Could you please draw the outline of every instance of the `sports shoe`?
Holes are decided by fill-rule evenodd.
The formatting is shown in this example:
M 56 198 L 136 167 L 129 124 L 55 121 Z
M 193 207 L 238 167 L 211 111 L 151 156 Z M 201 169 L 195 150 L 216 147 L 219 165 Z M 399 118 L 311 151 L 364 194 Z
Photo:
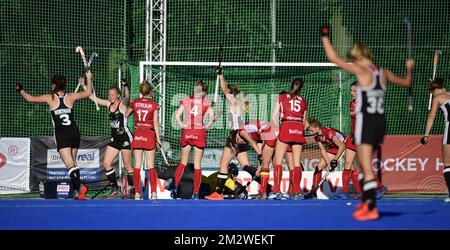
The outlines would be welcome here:
M 193 193 L 192 198 L 190 199 L 195 200 L 199 200 L 200 198 L 199 199 L 199 194 L 197 193 Z
M 283 198 L 283 194 L 280 192 L 276 192 L 278 193 L 271 192 L 269 195 L 268 199 L 271 200 L 282 200 Z
M 112 187 L 109 195 L 107 198 L 108 199 L 116 199 L 121 198 L 122 194 L 121 196 L 121 192 L 119 188 L 120 187 L 114 186 L 116 187 Z
M 282 193 L 281 196 L 281 200 L 289 200 L 290 199 L 290 195 L 287 193 Z
M 444 199 L 444 203 L 450 203 L 450 197 L 448 197 Z
M 129 199 L 134 199 L 135 195 L 135 190 L 134 186 L 129 186 L 128 189 L 128 197 L 125 197 Z
M 383 185 L 378 191 L 377 189 L 376 198 L 377 200 L 381 199 L 388 190 L 387 186 L 385 186 Z
M 134 199 L 137 200 L 142 200 L 142 198 L 141 193 L 135 193 Z
M 333 197 L 334 200 L 347 200 L 349 196 L 348 195 L 347 193 L 342 193 Z
M 375 220 L 379 219 L 379 213 L 377 208 L 372 209 L 374 210 L 369 210 L 368 205 L 365 203 L 361 203 L 357 205 L 356 209 L 353 213 L 352 215 L 355 220 L 360 221 L 368 221 Z
M 267 200 L 267 195 L 266 193 L 262 193 L 260 192 L 254 196 L 253 199 L 260 200 Z
M 304 198 L 304 197 L 303 193 L 299 192 L 300 193 L 294 193 L 292 197 L 292 200 L 303 200 Z
M 155 192 L 151 192 L 151 196 L 150 199 L 153 200 L 157 200 L 157 193 Z
M 79 191 L 75 193 L 74 199 L 81 200 L 85 200 L 86 198 L 86 196 L 85 196 L 88 190 L 86 189 L 88 188 L 83 185 L 81 185 Z
M 177 199 L 178 197 L 178 191 L 176 187 L 174 185 L 172 189 L 171 188 L 171 193 L 170 195 L 172 199 Z
M 314 199 L 316 197 L 313 193 L 309 192 L 303 195 L 304 199 Z
M 223 199 L 223 194 L 218 194 L 217 192 L 213 192 L 213 193 L 207 196 L 205 196 L 205 199 L 210 200 L 223 200 L 224 198 Z

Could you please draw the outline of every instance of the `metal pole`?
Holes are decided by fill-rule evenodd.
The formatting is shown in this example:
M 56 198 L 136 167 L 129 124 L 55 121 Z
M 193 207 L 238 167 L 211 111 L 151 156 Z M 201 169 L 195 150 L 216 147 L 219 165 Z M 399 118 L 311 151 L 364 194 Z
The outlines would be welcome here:
M 272 41 L 271 39 L 272 49 L 272 62 L 275 63 L 276 61 L 276 0 L 271 0 L 271 35 Z M 272 74 L 274 74 L 276 70 L 275 66 L 272 66 Z

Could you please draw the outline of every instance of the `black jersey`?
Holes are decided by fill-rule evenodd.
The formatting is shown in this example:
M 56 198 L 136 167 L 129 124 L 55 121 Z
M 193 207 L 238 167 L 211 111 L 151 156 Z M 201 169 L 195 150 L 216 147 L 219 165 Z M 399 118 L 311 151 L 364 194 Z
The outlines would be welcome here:
M 110 110 L 112 104 L 108 107 L 109 113 L 109 117 L 111 130 L 111 134 L 113 137 L 124 134 L 125 133 L 129 134 L 130 132 L 127 124 L 127 120 L 124 115 L 120 110 L 120 102 L 115 111 L 111 111 L 111 108 Z
M 357 86 L 356 109 L 356 123 L 354 139 L 356 145 L 365 144 L 370 144 L 376 146 L 382 143 L 384 137 L 386 124 L 384 112 L 384 101 L 386 88 L 382 76 L 382 69 L 376 68 L 371 68 L 370 70 L 373 76 L 373 81 L 371 85 L 366 87 Z
M 365 115 L 377 115 L 384 116 L 384 103 L 385 93 L 386 89 L 381 77 L 382 73 L 382 69 L 378 68 L 374 68 L 370 70 L 373 76 L 373 81 L 371 85 L 367 87 L 357 86 L 356 111 L 358 113 L 362 113 Z
M 72 128 L 76 126 L 74 118 L 74 111 L 73 107 L 69 107 L 65 104 L 64 100 L 67 94 L 62 95 L 64 96 L 58 96 L 59 102 L 59 106 L 51 111 L 52 117 L 53 122 L 55 130 L 60 130 L 68 128 Z

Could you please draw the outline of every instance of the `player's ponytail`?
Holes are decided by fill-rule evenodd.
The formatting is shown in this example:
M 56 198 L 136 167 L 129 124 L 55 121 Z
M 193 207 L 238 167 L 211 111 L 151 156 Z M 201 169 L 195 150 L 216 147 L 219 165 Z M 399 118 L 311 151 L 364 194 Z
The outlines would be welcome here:
M 52 94 L 52 99 L 54 98 L 54 94 L 55 94 L 59 91 L 64 91 L 66 84 L 66 80 L 64 76 L 60 75 L 54 75 L 51 81 L 51 84 L 54 85 L 53 91 Z
M 230 84 L 227 86 L 230 91 L 230 95 L 231 94 L 237 98 L 240 102 L 244 104 L 243 106 L 243 110 L 246 112 L 249 112 L 249 102 L 246 98 L 245 93 L 239 90 L 238 86 L 234 84 Z
M 310 128 L 311 127 L 323 129 L 324 128 L 322 124 L 316 119 L 315 120 L 314 116 L 311 116 L 308 120 Z
M 300 92 L 304 85 L 304 80 L 300 78 L 296 78 L 292 80 L 291 83 L 290 89 L 288 93 L 293 97 L 295 96 L 299 96 L 300 94 Z
M 146 80 L 145 80 L 140 84 L 139 88 L 139 92 L 143 95 L 141 96 L 146 96 L 150 95 L 150 97 L 153 93 L 152 87 L 150 83 Z

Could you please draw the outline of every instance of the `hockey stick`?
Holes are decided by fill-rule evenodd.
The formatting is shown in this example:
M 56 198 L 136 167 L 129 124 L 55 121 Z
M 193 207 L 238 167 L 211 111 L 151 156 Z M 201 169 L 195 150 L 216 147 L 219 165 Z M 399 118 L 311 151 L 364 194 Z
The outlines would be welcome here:
M 161 154 L 166 165 L 169 165 L 169 163 L 167 159 L 166 155 L 162 147 L 162 146 L 161 144 L 159 148 L 161 153 Z
M 109 187 L 110 187 L 110 184 L 109 183 L 106 185 L 101 189 L 96 192 L 91 198 L 91 199 L 95 199 L 98 195 Z
M 404 21 L 406 25 L 407 31 L 408 49 L 408 58 L 411 58 L 412 54 L 412 33 L 411 18 L 407 16 L 408 17 L 405 17 Z M 411 78 L 411 84 L 408 90 L 408 111 L 413 111 L 413 93 L 412 86 L 413 88 L 412 80 Z
M 90 66 L 93 60 L 98 57 L 98 53 L 94 52 L 90 55 L 89 61 L 86 60 L 86 57 L 83 49 L 81 46 L 77 46 L 75 50 L 77 54 L 79 52 L 82 59 L 84 67 L 84 71 L 83 76 L 90 68 Z M 96 106 L 96 110 L 98 111 L 100 110 L 95 92 L 94 86 L 92 84 L 92 88 L 94 99 L 95 104 Z M 75 91 L 76 92 L 78 91 L 80 86 L 81 86 L 80 81 Z
M 317 186 L 313 186 L 310 192 L 310 194 L 316 194 L 317 191 L 326 179 L 328 176 L 332 171 L 328 170 L 327 171 L 324 176 L 323 175 Z
M 432 78 L 429 80 L 431 81 L 435 79 L 436 78 L 436 74 L 438 59 L 439 55 L 443 54 L 442 53 L 442 50 L 436 50 L 434 55 L 433 72 Z M 432 110 L 431 109 L 432 99 L 433 98 L 432 93 L 429 94 L 428 111 Z
M 221 76 L 217 75 L 215 87 L 214 98 L 214 105 L 217 102 L 218 98 L 218 90 L 220 82 L 220 77 Z M 221 43 L 218 54 L 219 59 L 218 62 L 218 66 L 220 69 L 221 65 L 223 58 L 223 46 Z

